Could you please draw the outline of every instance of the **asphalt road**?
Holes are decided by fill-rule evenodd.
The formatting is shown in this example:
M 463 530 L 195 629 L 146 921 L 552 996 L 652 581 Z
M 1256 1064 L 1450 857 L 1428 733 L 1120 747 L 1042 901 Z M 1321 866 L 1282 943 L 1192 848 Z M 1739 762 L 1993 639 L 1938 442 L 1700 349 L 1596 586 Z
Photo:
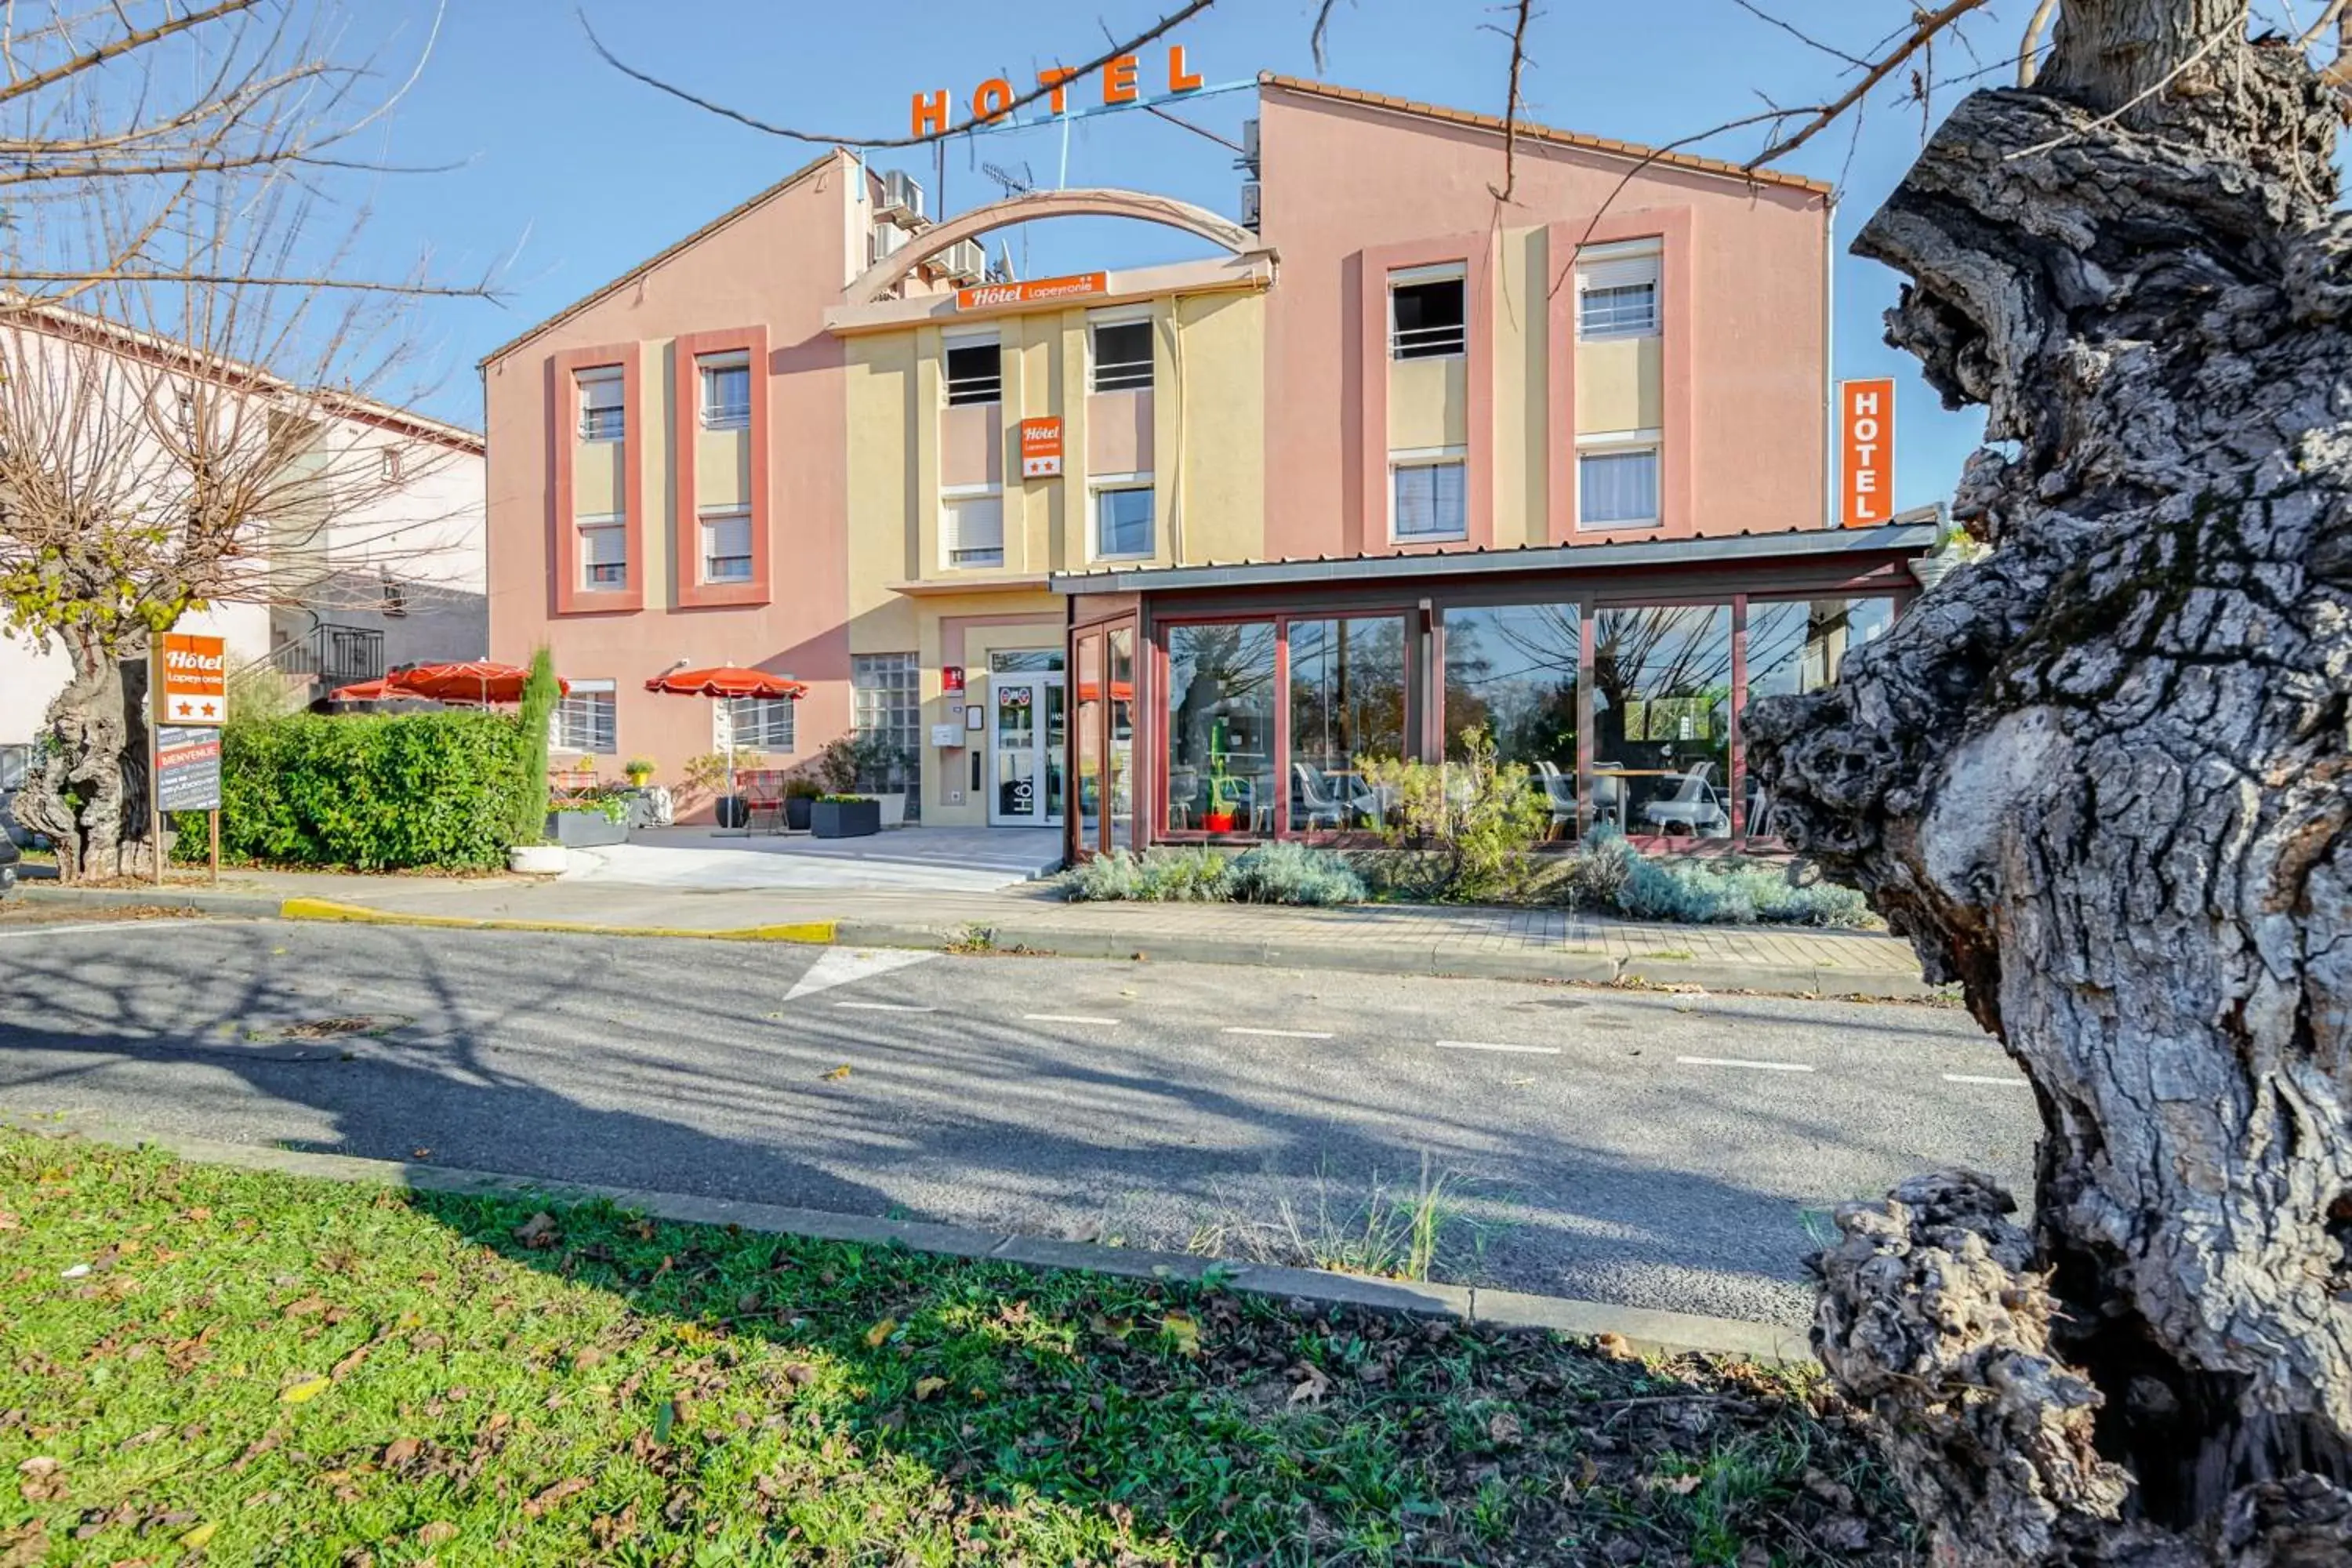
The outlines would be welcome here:
M 148 1130 L 508 1173 L 1294 1260 L 1359 1238 L 1367 1200 L 1411 1195 L 1426 1173 L 1446 1183 L 1444 1278 L 1665 1309 L 1798 1323 L 1809 1310 L 1801 1258 L 1819 1243 L 1827 1206 L 1936 1164 L 1969 1163 L 2024 1184 L 2034 1131 L 2031 1094 L 1964 1014 L 1924 1007 L 1626 993 L 1400 976 L 275 922 L 158 921 L 130 927 L 0 926 L 0 1110 L 84 1111 Z M 362 1019 L 378 1033 L 289 1038 L 332 1019 Z

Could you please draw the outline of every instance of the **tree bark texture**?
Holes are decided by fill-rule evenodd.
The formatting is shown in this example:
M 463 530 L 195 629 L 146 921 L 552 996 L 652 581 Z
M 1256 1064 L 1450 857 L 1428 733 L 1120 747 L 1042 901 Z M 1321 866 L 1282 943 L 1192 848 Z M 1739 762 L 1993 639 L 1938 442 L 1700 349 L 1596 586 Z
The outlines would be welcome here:
M 46 731 L 11 810 L 21 826 L 47 836 L 56 847 L 62 878 L 68 880 L 152 875 L 155 865 L 151 829 L 146 670 L 143 659 L 118 660 L 113 652 L 67 635 L 73 674 L 46 711 Z
M 1913 352 L 1948 405 L 1983 405 L 1988 441 L 1967 466 L 1954 511 L 1992 549 L 1947 577 L 1823 693 L 1758 703 L 1748 717 L 1751 758 L 1796 844 L 1858 887 L 2008 1048 L 2032 1082 L 2043 1124 L 2031 1227 L 1986 1178 L 1942 1172 L 1840 1214 L 1841 1241 L 1824 1255 L 1815 1345 L 1841 1384 L 1883 1415 L 1903 1480 L 1947 1564 L 2331 1565 L 2352 1563 L 2352 219 L 2334 212 L 2336 108 L 2295 51 L 2243 40 L 2244 0 L 2069 0 L 2052 68 L 2032 90 L 1979 92 L 1960 104 L 1854 247 L 1908 275 L 1888 340 Z M 2229 12 L 2233 37 L 2158 26 Z

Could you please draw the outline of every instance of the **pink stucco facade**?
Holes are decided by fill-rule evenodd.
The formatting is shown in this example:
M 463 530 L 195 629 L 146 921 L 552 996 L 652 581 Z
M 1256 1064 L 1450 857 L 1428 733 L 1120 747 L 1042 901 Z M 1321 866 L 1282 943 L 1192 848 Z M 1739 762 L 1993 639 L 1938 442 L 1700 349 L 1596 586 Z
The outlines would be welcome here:
M 1573 289 L 1554 286 L 1576 245 L 1657 237 L 1663 249 L 1663 517 L 1639 537 L 1717 535 L 1821 525 L 1825 498 L 1827 194 L 1806 181 L 1756 182 L 1664 160 L 1631 172 L 1627 154 L 1528 138 L 1517 146 L 1514 202 L 1499 207 L 1491 189 L 1502 177 L 1502 136 L 1466 116 L 1418 112 L 1369 98 L 1267 82 L 1261 90 L 1262 236 L 1282 260 L 1265 317 L 1266 447 L 1266 555 L 1276 559 L 1390 552 L 1383 516 L 1386 271 L 1444 259 L 1466 262 L 1470 316 L 1469 539 L 1443 548 L 1620 536 L 1570 526 L 1567 501 L 1574 442 Z M 1522 516 L 1496 517 L 1491 364 L 1480 359 L 1532 314 L 1548 318 L 1550 351 L 1538 408 L 1549 451 L 1545 495 L 1521 500 Z M 1496 255 L 1511 230 L 1543 229 L 1545 273 L 1529 268 L 1515 294 L 1501 280 Z
M 709 703 L 647 693 L 645 680 L 677 664 L 741 663 L 792 675 L 810 685 L 796 714 L 795 759 L 849 726 L 843 346 L 823 331 L 822 315 L 842 289 L 854 162 L 831 154 L 625 280 L 485 360 L 482 370 L 491 453 L 488 496 L 491 657 L 523 662 L 543 642 L 566 679 L 614 681 L 617 753 L 655 757 L 671 777 L 686 759 L 713 749 Z M 728 347 L 752 350 L 754 581 L 717 592 L 697 583 L 691 430 L 695 417 L 691 355 Z M 568 376 L 581 364 L 626 358 L 632 386 L 624 468 L 632 580 L 627 592 L 612 597 L 575 592 L 567 458 L 572 437 Z

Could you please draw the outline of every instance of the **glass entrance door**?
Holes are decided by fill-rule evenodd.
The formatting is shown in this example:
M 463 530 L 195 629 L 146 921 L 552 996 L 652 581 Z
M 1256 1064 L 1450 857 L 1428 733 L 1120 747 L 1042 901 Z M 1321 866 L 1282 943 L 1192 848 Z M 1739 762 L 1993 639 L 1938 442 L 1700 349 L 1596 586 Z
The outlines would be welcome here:
M 991 825 L 1058 826 L 1064 822 L 1067 732 L 1064 676 L 1058 673 L 992 674 L 989 699 L 992 777 L 988 816 Z

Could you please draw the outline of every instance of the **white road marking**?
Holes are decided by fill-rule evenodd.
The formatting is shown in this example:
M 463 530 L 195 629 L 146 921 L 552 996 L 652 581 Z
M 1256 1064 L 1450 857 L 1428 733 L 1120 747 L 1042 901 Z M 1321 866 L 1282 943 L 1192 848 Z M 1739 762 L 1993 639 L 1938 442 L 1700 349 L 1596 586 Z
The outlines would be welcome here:
M 1561 1055 L 1561 1048 L 1558 1047 L 1488 1042 L 1440 1039 L 1435 1042 L 1436 1048 L 1524 1054 Z
M 2020 1088 L 2031 1088 L 2030 1082 L 2022 1078 L 1946 1073 L 1941 1075 L 1944 1081 L 1955 1083 L 1977 1084 Z
M 1681 1064 L 1775 1071 L 1802 1072 L 1809 1073 L 1817 1070 L 1814 1067 L 1807 1064 L 1735 1058 L 1723 1058 L 1681 1056 L 1675 1059 Z
M 784 1000 L 789 1001 L 839 985 L 879 975 L 940 956 L 934 952 L 900 950 L 830 946 L 822 951 L 813 964 L 789 990 Z
M 142 930 L 184 930 L 192 925 L 207 922 L 182 919 L 178 920 L 104 921 L 34 926 L 18 930 L 0 931 L 0 941 L 30 939 L 38 936 L 104 931 L 110 932 Z
M 861 1010 L 893 1013 L 927 1014 L 936 1011 L 935 1007 L 925 1005 L 850 1001 L 840 1001 L 833 1004 L 834 1008 L 845 1010 Z
M 1330 1039 L 1335 1037 L 1330 1032 L 1277 1029 L 1234 1026 L 1223 1027 L 1221 1033 L 1249 1037 L 1312 1039 Z
M 1024 1020 L 1052 1023 L 1115 1026 L 1121 1021 L 1115 1017 L 1032 1013 L 1024 1015 Z

